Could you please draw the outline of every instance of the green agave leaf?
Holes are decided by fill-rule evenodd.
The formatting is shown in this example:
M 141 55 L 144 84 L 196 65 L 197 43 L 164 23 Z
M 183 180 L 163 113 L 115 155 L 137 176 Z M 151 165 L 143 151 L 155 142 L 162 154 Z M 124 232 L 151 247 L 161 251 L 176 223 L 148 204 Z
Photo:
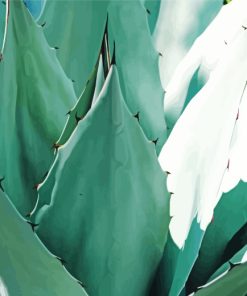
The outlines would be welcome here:
M 219 268 L 217 270 L 213 275 L 209 278 L 208 283 L 212 282 L 214 280 L 225 273 L 227 271 L 235 264 L 240 263 L 240 262 L 243 263 L 247 261 L 247 258 L 245 257 L 247 254 L 247 245 L 244 247 L 233 256 L 230 260 L 225 263 Z
M 222 195 L 221 199 L 215 209 L 214 214 L 214 218 L 208 227 L 205 234 L 200 251 L 200 255 L 195 264 L 191 273 L 187 286 L 188 292 L 191 292 L 197 287 L 206 283 L 211 275 L 223 264 L 229 260 L 233 254 L 226 256 L 224 254 L 228 244 L 232 238 L 246 222 L 247 218 L 247 193 L 246 188 L 247 184 L 241 181 L 236 187 L 229 192 Z M 237 239 L 238 243 L 236 246 L 238 250 L 234 250 L 235 253 L 243 247 L 240 244 L 240 237 Z
M 100 54 L 97 62 L 91 74 L 81 95 L 72 110 L 68 111 L 67 115 L 70 115 L 67 121 L 63 131 L 60 137 L 54 146 L 57 150 L 60 146 L 64 145 L 69 138 L 70 137 L 80 121 L 84 118 L 91 107 L 97 100 L 100 92 L 104 84 L 105 78 L 108 74 L 111 61 L 110 60 L 110 56 L 108 38 L 107 21 L 106 26 L 101 48 Z
M 158 54 L 153 47 L 148 21 L 148 14 L 145 7 L 139 0 L 131 1 L 60 1 L 48 0 L 43 14 L 40 20 L 40 24 L 44 24 L 44 31 L 48 41 L 51 46 L 58 46 L 57 54 L 60 61 L 68 76 L 75 81 L 74 86 L 78 95 L 85 86 L 88 78 L 97 60 L 100 49 L 104 26 L 108 15 L 108 22 L 109 36 L 111 52 L 113 51 L 113 43 L 115 40 L 116 50 L 116 61 L 119 71 L 121 89 L 129 109 L 134 114 L 139 114 L 140 123 L 146 135 L 149 140 L 157 140 L 156 150 L 159 152 L 166 138 L 166 124 L 164 119 L 163 104 L 163 90 L 160 81 L 158 66 Z M 60 28 L 58 33 L 55 28 Z M 98 24 L 93 27 L 92 24 Z
M 149 140 L 157 140 L 156 150 L 158 154 L 166 139 L 166 124 L 164 119 L 163 104 L 163 90 L 160 81 L 158 66 L 158 54 L 153 46 L 148 25 L 146 8 L 139 1 L 112 1 L 108 9 L 109 21 L 109 31 L 110 41 L 115 40 L 116 50 L 116 62 L 119 72 L 120 84 L 127 106 L 132 114 L 139 114 L 140 125 L 143 129 L 145 134 Z
M 154 0 L 156 1 L 150 0 L 140 0 L 140 1 L 144 6 L 146 9 L 147 13 L 147 17 L 150 30 L 150 33 L 153 34 L 158 17 L 161 4 L 161 1 L 159 0 Z
M 0 215 L 1 219 L 0 228 L 0 295 L 5 296 L 17 295 L 22 296 L 32 295 L 39 296 L 62 296 L 64 295 L 83 296 L 87 295 L 83 288 L 77 282 L 62 266 L 60 261 L 49 253 L 34 234 L 30 226 L 20 216 L 9 201 L 7 196 L 0 190 Z
M 221 277 L 209 284 L 205 286 L 200 288 L 194 295 L 199 296 L 216 295 L 233 296 L 242 296 L 246 295 L 247 289 L 247 280 L 246 282 L 247 274 L 247 263 L 245 263 L 238 265 L 234 266 L 225 274 Z
M 1 82 L 0 95 L 0 114 L 1 136 L 0 143 L 0 177 L 4 178 L 2 185 L 17 209 L 24 215 L 31 211 L 36 201 L 37 194 L 33 187 L 41 180 L 48 169 L 53 159 L 52 145 L 60 135 L 66 120 L 66 113 L 76 100 L 72 84 L 67 78 L 56 58 L 54 49 L 49 48 L 43 35 L 41 28 L 36 25 L 22 1 L 10 1 L 10 8 L 7 35 L 3 59 L 0 64 L 0 78 Z
M 196 219 L 194 219 L 183 249 L 179 249 L 173 240 L 170 233 L 169 233 L 163 256 L 158 269 L 153 285 L 151 295 L 164 295 L 175 296 L 180 295 L 184 287 L 194 263 L 197 258 L 204 232 L 200 228 L 200 226 Z
M 65 146 L 59 149 L 56 159 L 45 181 L 39 189 L 39 196 L 37 204 L 32 216 L 34 223 L 39 224 L 36 230 L 40 238 L 53 253 L 65 260 L 65 265 L 72 274 L 83 282 L 87 288 L 88 293 L 92 295 L 114 296 L 126 295 L 126 288 L 129 296 L 143 296 L 148 294 L 155 271 L 161 258 L 166 240 L 169 218 L 169 200 L 165 185 L 165 174 L 160 170 L 155 151 L 155 145 L 144 136 L 138 121 L 129 111 L 122 97 L 116 66 L 113 65 L 98 99 L 87 115 L 85 119 L 79 123 L 77 128 Z
M 57 56 L 68 77 L 74 81 L 74 87 L 77 95 L 80 96 L 81 92 L 85 87 L 87 81 L 97 61 L 101 45 L 104 28 L 107 16 L 107 8 L 110 1 L 99 0 L 101 1 L 79 1 L 75 0 L 67 1 L 47 0 L 44 10 L 39 20 L 39 24 L 43 26 L 44 33 L 50 45 L 58 47 Z
M 89 79 L 86 86 L 73 109 L 69 111 L 68 112 L 69 117 L 67 121 L 63 131 L 55 146 L 57 148 L 66 143 L 66 142 L 69 138 L 75 129 L 79 121 L 83 119 L 91 107 L 94 95 L 98 69 L 98 63 L 97 63 L 90 78 Z
M 229 243 L 227 245 L 223 255 L 224 259 L 228 259 L 242 247 L 246 245 L 247 243 L 247 222 L 245 222 L 245 223 L 231 239 Z

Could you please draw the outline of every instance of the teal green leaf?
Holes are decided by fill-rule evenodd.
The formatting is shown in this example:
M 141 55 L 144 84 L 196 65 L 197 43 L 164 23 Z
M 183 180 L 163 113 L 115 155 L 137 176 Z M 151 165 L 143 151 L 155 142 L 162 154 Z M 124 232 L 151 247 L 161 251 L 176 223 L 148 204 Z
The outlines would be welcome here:
M 158 66 L 158 52 L 154 49 L 148 23 L 146 10 L 140 1 L 112 1 L 109 7 L 109 30 L 110 40 L 114 40 L 116 45 L 116 63 L 118 67 L 121 88 L 124 98 L 129 109 L 132 114 L 139 114 L 140 124 L 145 134 L 149 140 L 157 140 L 156 150 L 158 154 L 165 141 L 167 133 L 163 107 L 163 98 L 164 92 L 161 85 Z
M 211 296 L 215 295 L 234 296 L 244 296 L 246 295 L 247 287 L 247 280 L 246 282 L 247 274 L 247 263 L 243 263 L 234 267 L 221 277 L 206 286 L 199 289 L 197 293 L 193 294 L 196 296 Z
M 189 279 L 189 284 L 192 290 L 197 287 L 206 283 L 211 275 L 224 263 L 231 258 L 224 257 L 224 252 L 228 244 L 237 231 L 247 222 L 247 193 L 246 188 L 247 184 L 241 181 L 238 186 L 223 195 L 216 207 L 214 213 L 214 220 L 209 224 L 202 242 L 202 245 L 200 250 L 200 254 L 194 266 Z
M 119 71 L 121 89 L 129 109 L 132 114 L 139 113 L 140 124 L 149 140 L 157 140 L 156 149 L 158 153 L 166 139 L 166 125 L 164 117 L 163 104 L 163 91 L 160 80 L 158 65 L 158 52 L 154 49 L 149 27 L 147 11 L 143 4 L 139 0 L 131 1 L 61 1 L 48 0 L 43 13 L 39 21 L 40 24 L 44 24 L 43 28 L 50 46 L 58 46 L 57 55 L 68 76 L 74 81 L 74 86 L 78 97 L 86 85 L 86 82 L 98 58 L 106 21 L 108 14 L 108 27 L 111 53 L 114 40 L 116 45 L 116 61 Z
M 87 296 L 86 292 L 68 272 L 62 267 L 61 262 L 47 251 L 33 232 L 30 226 L 17 212 L 4 193 L 0 189 L 0 215 L 1 219 L 0 228 L 0 295 L 3 290 L 6 296 L 16 295 L 21 296 L 33 295 L 38 296 Z
M 109 1 L 102 0 L 98 1 L 79 1 L 75 0 L 67 1 L 47 0 L 44 10 L 39 20 L 39 24 L 43 26 L 44 33 L 51 47 L 58 46 L 57 56 L 65 72 L 70 79 L 74 81 L 74 86 L 77 96 L 79 97 L 86 84 L 99 55 L 107 14 L 107 9 Z
M 56 144 L 58 147 L 66 143 L 66 142 L 69 138 L 75 129 L 79 121 L 83 119 L 91 107 L 93 100 L 95 92 L 96 79 L 97 79 L 98 66 L 99 62 L 98 61 L 87 83 L 85 88 L 82 93 L 72 110 L 69 110 L 68 113 L 69 116 L 63 131 L 61 135 Z
M 179 295 L 185 286 L 187 280 L 196 259 L 197 258 L 204 232 L 200 228 L 200 226 L 196 219 L 196 217 L 192 223 L 190 231 L 186 240 L 183 248 L 179 249 L 173 241 L 172 237 L 169 233 L 163 256 L 159 266 L 154 282 L 152 290 L 152 295 L 157 295 L 155 296 L 164 295 L 175 296 Z
M 75 131 L 67 143 L 59 149 L 56 159 L 45 181 L 39 189 L 39 196 L 37 204 L 32 216 L 32 221 L 38 224 L 37 233 L 49 250 L 66 261 L 66 267 L 73 275 L 84 283 L 90 295 L 115 296 L 125 296 L 127 288 L 129 296 L 142 296 L 147 295 L 156 269 L 161 258 L 166 240 L 169 220 L 169 200 L 165 185 L 166 176 L 160 168 L 157 159 L 154 143 L 147 140 L 140 127 L 138 120 L 129 112 L 121 93 L 116 66 L 113 65 L 97 101 L 88 113 L 84 120 L 79 123 Z
M 217 278 L 228 270 L 229 270 L 230 266 L 230 264 L 236 264 L 242 262 L 243 264 L 246 260 L 243 263 L 242 261 L 244 257 L 247 253 L 247 245 L 244 247 L 233 256 L 230 260 L 226 262 L 219 268 L 217 270 L 209 279 L 208 282 L 209 283 L 215 279 Z
M 34 22 L 32 17 L 24 5 L 22 1 L 10 1 L 10 10 L 6 42 L 2 61 L 0 65 L 0 78 L 1 82 L 0 95 L 0 124 L 1 128 L 0 151 L 0 177 L 4 177 L 3 187 L 14 204 L 23 215 L 27 214 L 34 206 L 37 196 L 36 191 L 33 187 L 42 180 L 43 176 L 48 169 L 54 157 L 52 145 L 59 138 L 66 120 L 66 113 L 73 105 L 76 99 L 72 84 L 65 75 L 55 55 L 55 51 L 48 46 L 41 30 Z

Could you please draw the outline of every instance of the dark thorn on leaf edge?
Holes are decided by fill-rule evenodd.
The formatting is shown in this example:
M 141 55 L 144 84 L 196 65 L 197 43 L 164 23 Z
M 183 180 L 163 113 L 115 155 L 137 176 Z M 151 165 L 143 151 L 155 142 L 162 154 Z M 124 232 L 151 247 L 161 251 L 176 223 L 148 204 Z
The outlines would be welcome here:
M 56 260 L 57 258 L 58 262 L 59 260 L 63 267 L 66 263 L 66 261 L 61 258 L 56 256 Z
M 138 121 L 139 123 L 140 118 L 139 114 L 140 116 L 140 112 L 138 111 L 134 116 L 133 114 L 134 118 L 136 118 Z
M 79 124 L 77 123 L 83 119 L 83 116 L 79 117 L 77 114 L 77 111 L 75 115 L 76 123 L 77 124 Z
M 32 223 L 31 221 L 26 220 L 26 222 L 31 226 L 33 233 L 35 231 L 35 227 L 39 226 L 39 224 Z
M 157 139 L 156 139 L 152 141 L 155 145 L 156 146 L 159 139 L 158 137 Z

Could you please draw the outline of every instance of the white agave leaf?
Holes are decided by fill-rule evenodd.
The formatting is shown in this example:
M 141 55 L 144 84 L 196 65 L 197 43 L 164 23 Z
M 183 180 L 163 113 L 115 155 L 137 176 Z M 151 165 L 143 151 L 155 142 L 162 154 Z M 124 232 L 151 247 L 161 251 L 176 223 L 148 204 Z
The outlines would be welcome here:
M 0 276 L 0 296 L 8 296 L 9 295 L 7 289 L 4 284 L 4 283 L 1 278 Z
M 230 147 L 229 156 L 229 161 L 228 170 L 225 172 L 221 188 L 222 192 L 227 192 L 234 188 L 238 184 L 240 180 L 247 182 L 247 157 L 246 153 L 247 147 L 246 135 L 247 117 L 247 106 L 246 91 L 243 95 L 243 98 L 238 111 L 237 116 L 238 124 L 236 124 L 235 130 L 233 136 Z
M 182 248 L 187 236 L 193 219 L 197 216 L 198 221 L 202 230 L 205 230 L 212 218 L 214 209 L 221 195 L 221 185 L 224 174 L 228 169 L 228 163 L 230 147 L 234 139 L 233 135 L 238 124 L 237 115 L 240 103 L 245 105 L 246 95 L 242 95 L 244 90 L 247 78 L 247 62 L 246 58 L 247 42 L 247 32 L 242 29 L 238 34 L 234 41 L 229 45 L 224 57 L 212 73 L 207 83 L 204 87 L 195 97 L 190 103 L 178 121 L 166 144 L 163 148 L 159 157 L 160 163 L 164 171 L 171 172 L 168 176 L 167 184 L 169 191 L 174 193 L 171 199 L 171 216 L 173 217 L 170 224 L 170 230 L 172 238 L 179 248 Z
M 177 64 L 178 64 L 192 45 L 195 39 L 200 35 L 215 16 L 221 7 L 222 5 L 222 0 L 195 0 L 179 1 L 163 0 L 160 4 L 159 14 L 153 37 L 155 46 L 158 52 L 162 53 L 163 56 L 161 57 L 159 62 L 161 79 L 164 89 L 166 88 L 167 84 L 171 77 Z
M 246 16 L 246 12 L 247 4 L 245 0 L 233 0 L 230 4 L 224 5 L 217 16 L 207 28 L 196 40 L 188 53 L 177 67 L 173 75 L 166 88 L 165 102 L 164 105 L 165 115 L 172 128 L 184 109 L 188 91 L 194 75 L 199 69 L 199 76 L 200 84 L 205 84 L 209 77 L 211 72 L 224 57 L 228 48 L 237 36 L 240 30 L 243 30 L 243 26 L 247 25 Z M 164 68 L 166 65 L 160 65 Z M 199 89 L 193 91 L 197 92 Z

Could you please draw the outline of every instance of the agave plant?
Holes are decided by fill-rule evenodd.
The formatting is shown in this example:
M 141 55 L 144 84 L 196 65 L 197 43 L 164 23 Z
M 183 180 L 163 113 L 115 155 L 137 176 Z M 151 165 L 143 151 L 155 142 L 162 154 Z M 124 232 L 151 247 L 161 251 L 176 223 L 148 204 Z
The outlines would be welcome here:
M 247 295 L 247 214 L 245 136 L 247 87 L 246 37 L 247 31 L 246 0 L 199 2 L 194 7 L 194 23 L 189 22 L 182 28 L 174 22 L 174 16 L 185 17 L 194 2 L 151 1 L 147 0 L 58 1 L 6 0 L 0 4 L 0 42 L 1 47 L 0 72 L 0 117 L 1 129 L 0 152 L 0 263 L 0 296 L 58 295 L 85 296 L 185 296 L 189 295 L 242 296 Z

